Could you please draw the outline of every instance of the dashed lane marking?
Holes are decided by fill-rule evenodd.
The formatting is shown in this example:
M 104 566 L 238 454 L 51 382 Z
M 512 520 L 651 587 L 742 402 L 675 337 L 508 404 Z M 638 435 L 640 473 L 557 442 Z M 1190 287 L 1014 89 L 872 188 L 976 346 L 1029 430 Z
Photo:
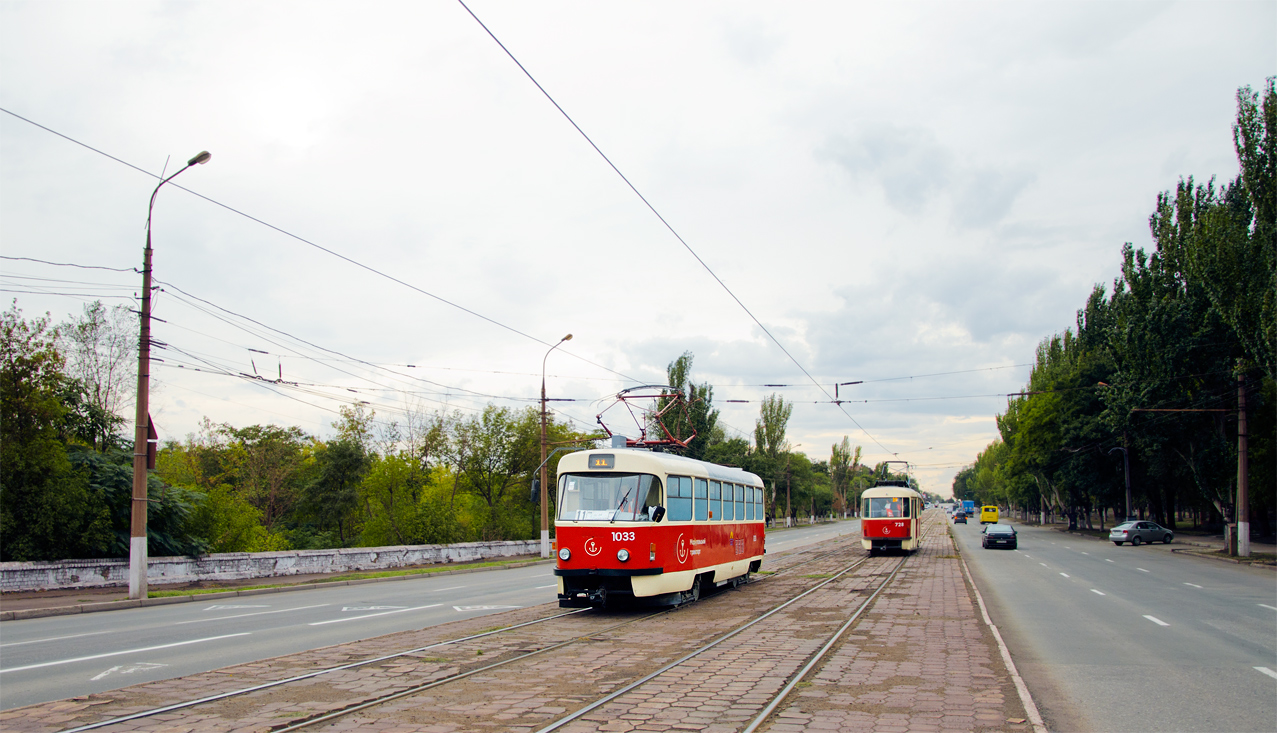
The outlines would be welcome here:
M 318 604 L 314 605 L 269 611 L 240 614 L 210 618 L 203 618 L 179 622 L 176 622 L 172 625 L 179 625 L 208 622 L 252 616 L 260 615 L 273 614 L 322 607 L 330 605 L 331 604 Z
M 256 605 L 212 605 L 202 609 L 206 611 L 217 610 L 229 610 L 255 608 L 270 608 L 269 604 L 260 604 Z
M 448 587 L 444 588 L 434 589 L 429 592 L 439 592 L 452 590 L 463 589 L 468 586 L 454 586 L 452 587 Z
M 1058 573 L 1063 577 L 1067 578 L 1071 577 L 1067 574 L 1062 572 Z
M 240 633 L 190 640 L 168 644 L 134 649 L 111 652 L 95 655 L 54 661 L 5 669 L 0 669 L 0 674 L 81 662 L 121 655 L 145 652 L 235 637 L 250 635 L 250 631 Z
M 540 586 L 539 586 L 534 589 L 542 589 L 557 588 L 557 583 L 555 584 Z
M 454 609 L 458 612 L 501 610 L 514 609 L 521 608 L 518 606 L 506 605 L 477 605 L 475 606 L 454 606 Z
M 1267 604 L 1260 603 L 1256 605 L 1275 611 L 1277 611 L 1277 607 L 1267 605 Z
M 407 608 L 357 616 L 333 619 L 307 624 L 312 626 L 323 625 L 348 621 L 359 620 L 368 618 L 419 610 L 441 606 L 443 604 L 432 604 L 424 606 Z
M 58 637 L 54 637 L 25 641 L 0 644 L 0 647 L 6 647 L 62 640 L 109 633 L 117 633 L 113 630 L 108 631 L 90 632 Z
M 1096 589 L 1091 589 L 1090 588 L 1091 592 L 1096 593 L 1096 594 L 1101 596 L 1105 596 L 1106 594 Z
M 1083 551 L 1082 550 L 1081 554 L 1089 555 L 1091 553 Z
M 1149 615 L 1144 615 L 1143 617 L 1161 626 L 1165 627 L 1171 625 L 1153 616 Z
M 1110 559 L 1106 558 L 1105 561 L 1108 562 L 1113 563 L 1114 561 Z
M 1047 567 L 1047 564 L 1045 563 L 1040 562 L 1039 564 L 1044 567 Z
M 1142 572 L 1151 572 L 1145 569 L 1137 567 L 1136 569 Z
M 1203 586 L 1192 583 L 1186 582 L 1182 584 L 1200 589 L 1204 588 L 1203 587 Z
M 1277 679 L 1277 673 L 1271 669 L 1261 666 L 1255 666 L 1254 669 L 1273 678 Z

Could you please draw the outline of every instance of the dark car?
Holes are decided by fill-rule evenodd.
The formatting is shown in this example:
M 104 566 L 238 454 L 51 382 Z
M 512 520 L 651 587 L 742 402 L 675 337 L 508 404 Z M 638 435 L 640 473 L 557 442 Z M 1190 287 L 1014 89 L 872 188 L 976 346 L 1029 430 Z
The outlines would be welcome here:
M 987 549 L 997 547 L 1003 547 L 1011 549 L 1017 549 L 1017 534 L 1011 525 L 997 524 L 991 524 L 986 527 L 984 531 L 984 537 L 982 543 L 983 548 Z
M 1151 542 L 1160 541 L 1169 545 L 1173 540 L 1173 532 L 1151 521 L 1127 521 L 1113 527 L 1108 538 L 1119 546 L 1128 541 L 1133 545 L 1137 546 L 1144 542 Z
M 962 512 L 957 512 L 954 516 L 954 523 L 967 523 L 966 513 Z

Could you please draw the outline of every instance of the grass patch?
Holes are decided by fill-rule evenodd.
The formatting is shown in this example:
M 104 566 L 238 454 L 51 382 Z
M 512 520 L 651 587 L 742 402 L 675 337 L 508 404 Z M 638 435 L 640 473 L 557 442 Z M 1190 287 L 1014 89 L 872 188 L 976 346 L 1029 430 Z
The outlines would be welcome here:
M 821 574 L 811 574 L 799 576 L 803 578 L 821 579 L 833 577 L 833 574 L 829 573 L 825 573 Z
M 762 570 L 758 570 L 760 571 L 756 571 L 756 574 L 761 575 L 771 575 L 776 573 L 776 571 Z

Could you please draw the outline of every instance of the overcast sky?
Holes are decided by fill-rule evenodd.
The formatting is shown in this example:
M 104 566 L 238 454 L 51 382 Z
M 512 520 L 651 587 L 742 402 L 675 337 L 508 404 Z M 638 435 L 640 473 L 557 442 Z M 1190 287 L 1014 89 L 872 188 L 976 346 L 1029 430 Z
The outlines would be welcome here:
M 686 350 L 695 353 L 693 379 L 710 382 L 730 435 L 751 434 L 761 398 L 774 391 L 795 403 L 788 439 L 817 461 L 845 434 L 873 460 L 910 460 L 925 489 L 948 495 L 954 473 L 997 435 L 994 418 L 1026 380 L 1037 342 L 1070 326 L 1092 287 L 1118 275 L 1121 244 L 1149 245 L 1147 222 L 1157 196 L 1184 176 L 1232 178 L 1237 170 L 1231 135 L 1236 89 L 1277 73 L 1277 2 L 761 3 L 466 1 L 476 14 L 795 360 L 791 361 L 457 2 L 22 2 L 0 1 L 0 107 L 31 122 L 0 113 L 0 245 L 5 256 L 115 268 L 140 268 L 148 200 L 158 175 L 206 149 L 213 159 L 180 175 L 159 194 L 153 223 L 158 341 L 152 412 L 162 438 L 184 438 L 205 416 L 216 423 L 293 425 L 326 437 L 339 405 L 362 399 L 390 419 L 409 406 L 476 411 L 489 401 L 519 407 L 536 397 L 545 350 L 569 331 L 575 338 L 548 358 L 548 389 L 560 413 L 586 430 L 620 387 L 663 381 L 666 364 Z M 140 274 L 3 259 L 0 286 L 30 316 L 67 320 L 95 297 L 122 304 L 140 290 Z M 216 374 L 220 370 L 303 384 L 287 388 Z M 802 370 L 827 388 L 844 381 L 842 413 Z M 634 435 L 633 422 L 612 408 L 608 427 Z

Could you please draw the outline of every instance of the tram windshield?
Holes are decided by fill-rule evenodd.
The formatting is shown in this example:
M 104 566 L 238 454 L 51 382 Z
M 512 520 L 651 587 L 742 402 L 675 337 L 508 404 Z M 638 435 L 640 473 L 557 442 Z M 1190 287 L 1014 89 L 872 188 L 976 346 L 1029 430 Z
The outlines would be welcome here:
M 591 473 L 587 474 L 565 474 L 559 478 L 559 519 L 569 521 L 597 521 L 642 522 L 651 521 L 652 510 L 661 503 L 661 482 L 657 477 L 647 474 Z
M 909 498 L 895 497 L 876 497 L 866 499 L 867 506 L 865 516 L 869 518 L 897 518 L 909 516 Z

